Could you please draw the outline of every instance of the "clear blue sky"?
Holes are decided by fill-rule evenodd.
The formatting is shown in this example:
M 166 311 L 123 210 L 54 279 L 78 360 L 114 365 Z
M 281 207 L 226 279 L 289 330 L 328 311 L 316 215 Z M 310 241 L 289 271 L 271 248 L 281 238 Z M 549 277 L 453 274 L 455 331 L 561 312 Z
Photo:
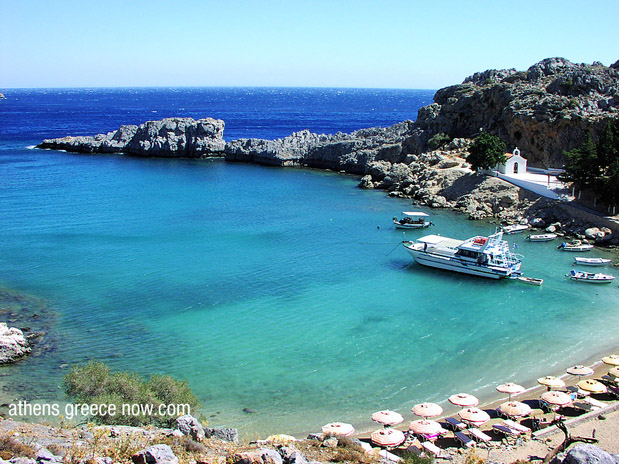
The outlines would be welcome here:
M 0 88 L 25 87 L 172 86 L 298 86 L 420 88 L 435 89 L 460 82 L 471 73 L 488 69 L 515 68 L 521 70 L 546 57 L 561 56 L 575 62 L 600 61 L 608 66 L 619 59 L 619 2 L 615 0 L 592 0 L 588 2 L 569 0 L 460 1 L 446 0 L 314 0 L 217 0 L 147 0 L 14 0 L 1 0 L 0 5 Z

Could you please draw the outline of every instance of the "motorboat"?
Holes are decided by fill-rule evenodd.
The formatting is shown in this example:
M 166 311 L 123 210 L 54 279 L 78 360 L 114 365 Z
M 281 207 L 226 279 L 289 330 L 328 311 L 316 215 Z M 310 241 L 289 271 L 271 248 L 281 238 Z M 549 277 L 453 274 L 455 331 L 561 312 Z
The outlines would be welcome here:
M 509 234 L 514 234 L 521 233 L 530 228 L 530 225 L 526 224 L 515 224 L 513 225 L 503 226 L 502 229 L 504 233 Z
M 550 241 L 554 240 L 557 236 L 557 234 L 552 233 L 549 233 L 545 234 L 530 234 L 525 237 L 525 241 L 526 240 L 533 242 L 543 242 Z
M 543 279 L 536 278 L 523 276 L 519 276 L 518 275 L 517 280 L 521 282 L 529 285 L 540 286 L 544 283 Z
M 571 270 L 570 274 L 566 275 L 572 280 L 585 282 L 592 283 L 611 283 L 615 278 L 614 276 L 600 273 L 592 273 L 581 271 L 575 270 Z
M 402 218 L 398 219 L 397 217 L 392 218 L 396 229 L 413 229 L 429 227 L 431 225 L 433 225 L 432 222 L 427 219 L 429 215 L 423 212 L 402 212 Z
M 587 244 L 577 241 L 572 243 L 568 243 L 564 242 L 556 248 L 564 251 L 575 252 L 584 252 L 589 251 L 595 247 L 591 244 Z
M 599 258 L 591 258 L 575 257 L 574 260 L 574 264 L 578 265 L 593 266 L 601 266 L 606 265 L 612 262 L 612 260 L 611 259 Z
M 503 232 L 499 231 L 489 236 L 476 236 L 465 240 L 461 240 L 435 235 L 424 236 L 414 241 L 403 241 L 403 246 L 412 255 L 416 262 L 422 265 L 462 273 L 495 279 L 506 278 L 519 273 L 521 265 L 521 256 L 511 252 L 507 241 L 503 240 Z

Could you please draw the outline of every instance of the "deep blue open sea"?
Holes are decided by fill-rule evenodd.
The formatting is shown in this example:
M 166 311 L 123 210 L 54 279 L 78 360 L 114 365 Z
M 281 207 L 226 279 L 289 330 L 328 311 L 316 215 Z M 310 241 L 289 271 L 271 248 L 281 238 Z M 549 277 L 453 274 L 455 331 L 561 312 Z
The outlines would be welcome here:
M 360 430 L 371 429 L 369 414 L 381 409 L 395 409 L 411 420 L 410 407 L 423 400 L 444 403 L 449 395 L 463 391 L 490 399 L 496 385 L 512 379 L 531 387 L 538 376 L 560 373 L 571 364 L 617 348 L 619 339 L 619 293 L 617 285 L 591 286 L 569 282 L 565 277 L 574 256 L 555 249 L 555 243 L 525 243 L 523 235 L 508 238 L 524 256 L 524 274 L 546 279 L 541 289 L 509 281 L 493 281 L 419 267 L 398 244 L 403 238 L 414 239 L 428 231 L 401 233 L 390 227 L 391 217 L 411 207 L 409 202 L 387 197 L 385 192 L 357 189 L 358 178 L 330 172 L 224 163 L 220 160 L 137 159 L 120 155 L 87 156 L 31 148 L 44 138 L 105 132 L 130 124 L 172 116 L 213 117 L 226 120 L 225 140 L 243 137 L 278 138 L 303 129 L 326 133 L 344 132 L 416 118 L 418 108 L 432 102 L 433 90 L 213 88 L 164 88 L 160 89 L 82 89 L 6 90 L 0 107 L 0 321 L 18 317 L 9 312 L 34 311 L 46 323 L 46 350 L 0 370 L 3 399 L 64 400 L 60 383 L 69 366 L 90 359 L 104 360 L 117 370 L 132 369 L 144 375 L 164 373 L 187 380 L 204 405 L 204 414 L 212 426 L 234 426 L 250 439 L 272 433 L 304 434 L 334 420 L 351 422 Z M 493 224 L 472 221 L 448 211 L 434 210 L 432 232 L 460 238 L 493 232 Z M 608 256 L 606 252 L 595 250 L 590 256 Z M 615 267 L 606 270 L 619 277 Z

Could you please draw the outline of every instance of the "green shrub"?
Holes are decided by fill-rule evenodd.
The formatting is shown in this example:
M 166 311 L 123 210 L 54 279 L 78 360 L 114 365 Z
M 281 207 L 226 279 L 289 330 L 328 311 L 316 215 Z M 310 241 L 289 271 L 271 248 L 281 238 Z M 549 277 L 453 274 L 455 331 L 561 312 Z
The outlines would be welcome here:
M 96 423 L 111 425 L 129 425 L 133 426 L 152 425 L 168 427 L 173 425 L 177 416 L 184 413 L 196 415 L 201 405 L 197 397 L 193 394 L 186 381 L 180 381 L 165 375 L 153 375 L 146 381 L 133 372 L 123 372 L 111 373 L 109 367 L 103 362 L 90 362 L 86 365 L 74 366 L 65 377 L 63 382 L 65 391 L 76 403 L 95 405 L 115 406 L 115 414 L 93 415 L 91 419 Z M 187 405 L 182 411 L 178 408 L 168 409 L 167 405 Z
M 428 148 L 431 150 L 435 150 L 450 142 L 452 138 L 448 135 L 444 133 L 437 133 L 429 139 L 428 144 Z

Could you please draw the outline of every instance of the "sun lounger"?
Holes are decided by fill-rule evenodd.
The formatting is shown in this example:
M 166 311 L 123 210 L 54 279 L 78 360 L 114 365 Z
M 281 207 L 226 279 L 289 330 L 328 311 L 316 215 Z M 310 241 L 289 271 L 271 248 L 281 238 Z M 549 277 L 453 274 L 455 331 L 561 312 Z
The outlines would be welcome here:
M 424 449 L 425 450 L 437 458 L 440 458 L 447 459 L 451 457 L 448 453 L 441 449 L 439 447 L 432 443 L 427 441 L 421 444 Z
M 517 422 L 508 419 L 503 421 L 503 425 L 505 425 L 510 428 L 518 431 L 522 433 L 527 433 L 531 432 L 531 429 Z
M 460 431 L 466 428 L 468 426 L 461 421 L 453 417 L 449 417 L 445 419 L 445 420 L 449 428 L 450 428 L 454 431 Z
M 494 430 L 508 437 L 517 437 L 522 434 L 521 433 L 521 432 L 517 430 L 502 424 L 495 424 L 492 426 Z
M 471 448 L 475 443 L 474 441 L 462 432 L 454 432 L 454 435 L 457 440 L 461 443 L 463 447 L 467 448 Z
M 476 428 L 472 428 L 468 430 L 468 431 L 472 438 L 478 442 L 482 442 L 486 443 L 492 441 L 492 438 L 488 435 L 480 430 Z
M 605 403 L 590 397 L 589 397 L 582 400 L 583 403 L 586 403 L 596 409 L 603 408 L 605 405 Z

